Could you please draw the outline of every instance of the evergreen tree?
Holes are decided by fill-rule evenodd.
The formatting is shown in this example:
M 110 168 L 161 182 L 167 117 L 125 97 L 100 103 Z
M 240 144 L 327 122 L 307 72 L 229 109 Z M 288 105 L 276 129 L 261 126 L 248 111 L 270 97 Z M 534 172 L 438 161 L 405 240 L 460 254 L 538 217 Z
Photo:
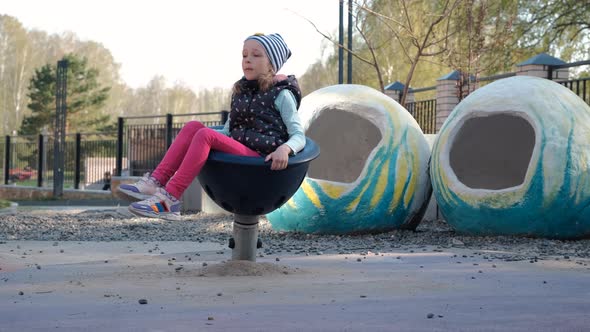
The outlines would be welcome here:
M 96 68 L 87 68 L 87 60 L 74 54 L 68 54 L 62 58 L 68 61 L 67 78 L 67 89 L 66 100 L 67 104 L 66 129 L 67 133 L 82 132 L 103 131 L 113 129 L 109 123 L 109 116 L 102 113 L 102 108 L 107 100 L 110 87 L 102 87 L 97 80 L 99 72 Z M 31 111 L 31 115 L 23 119 L 19 135 L 30 135 L 40 133 L 43 127 L 47 127 L 52 133 L 54 129 L 56 82 L 57 65 L 48 64 L 36 70 L 30 81 L 28 96 L 30 100 L 28 107 Z
M 40 68 L 35 70 L 34 76 L 31 79 L 28 88 L 29 92 L 28 96 L 31 101 L 27 106 L 31 111 L 32 115 L 24 118 L 19 131 L 19 135 L 32 135 L 40 132 L 43 127 L 51 123 L 55 115 L 55 70 L 48 64 Z

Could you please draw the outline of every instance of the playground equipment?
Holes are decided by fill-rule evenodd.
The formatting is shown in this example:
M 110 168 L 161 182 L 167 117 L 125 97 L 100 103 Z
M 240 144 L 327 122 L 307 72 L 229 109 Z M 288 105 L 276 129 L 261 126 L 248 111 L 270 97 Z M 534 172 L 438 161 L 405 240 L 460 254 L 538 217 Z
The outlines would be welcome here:
M 311 137 L 322 146 L 322 154 L 312 165 L 301 187 L 287 203 L 267 215 L 274 229 L 310 233 L 339 234 L 377 232 L 399 228 L 414 229 L 419 224 L 426 209 L 431 190 L 428 168 L 430 149 L 422 131 L 412 115 L 393 99 L 374 89 L 359 85 L 335 85 L 318 90 L 305 97 L 299 110 L 299 114 L 307 136 Z
M 295 193 L 301 184 L 307 172 L 310 162 L 318 157 L 320 151 L 316 143 L 307 137 L 305 148 L 296 155 L 289 158 L 288 166 L 285 170 L 274 171 L 270 169 L 270 162 L 265 163 L 263 157 L 246 157 L 233 155 L 216 151 L 211 151 L 207 161 L 198 176 L 199 182 L 208 196 L 225 210 L 234 214 L 233 236 L 229 244 L 232 249 L 232 260 L 256 260 L 256 250 L 262 245 L 258 238 L 258 228 L 259 216 L 270 212 L 280 207 Z
M 566 87 L 546 79 L 527 76 L 516 76 L 494 82 L 477 90 L 459 103 L 443 125 L 433 148 L 431 170 L 434 193 L 445 220 L 459 232 L 477 235 L 518 235 L 566 239 L 590 237 L 590 173 L 588 161 L 590 157 L 590 107 L 580 98 Z

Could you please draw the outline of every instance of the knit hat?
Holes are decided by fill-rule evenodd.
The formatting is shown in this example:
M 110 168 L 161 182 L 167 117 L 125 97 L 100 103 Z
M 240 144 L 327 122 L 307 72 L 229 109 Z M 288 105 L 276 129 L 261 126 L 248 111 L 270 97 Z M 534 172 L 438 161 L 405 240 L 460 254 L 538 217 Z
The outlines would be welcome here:
M 254 40 L 259 42 L 264 48 L 273 68 L 275 73 L 277 73 L 286 61 L 291 56 L 291 52 L 282 37 L 279 34 L 275 33 L 267 35 L 261 34 L 255 34 L 245 39 L 247 40 Z

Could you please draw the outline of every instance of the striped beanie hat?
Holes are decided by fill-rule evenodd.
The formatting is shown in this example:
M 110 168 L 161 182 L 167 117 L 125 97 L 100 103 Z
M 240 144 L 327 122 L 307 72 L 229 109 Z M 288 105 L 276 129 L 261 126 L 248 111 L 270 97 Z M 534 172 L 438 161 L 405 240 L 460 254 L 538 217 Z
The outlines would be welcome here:
M 276 74 L 291 55 L 291 52 L 283 39 L 280 35 L 275 33 L 276 34 L 263 35 L 265 34 L 255 34 L 245 39 L 247 40 L 254 40 L 258 42 L 263 46 Z

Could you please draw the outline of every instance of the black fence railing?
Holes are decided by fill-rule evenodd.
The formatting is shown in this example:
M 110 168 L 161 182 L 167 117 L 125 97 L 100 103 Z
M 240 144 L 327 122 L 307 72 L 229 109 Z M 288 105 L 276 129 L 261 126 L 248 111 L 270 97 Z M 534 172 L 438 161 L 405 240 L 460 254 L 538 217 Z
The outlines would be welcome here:
M 573 79 L 565 80 L 556 80 L 556 82 L 563 85 L 574 92 L 588 104 L 590 105 L 590 85 L 588 82 L 590 78 L 586 77 L 581 77 Z M 565 68 L 570 68 L 577 67 L 586 66 L 590 65 L 590 60 L 585 60 L 576 62 L 557 65 L 549 66 L 548 75 L 548 79 L 553 79 L 557 70 Z
M 110 189 L 110 178 L 123 170 L 130 175 L 140 175 L 155 168 L 184 124 L 173 120 L 189 116 L 200 119 L 207 126 L 221 125 L 227 120 L 228 112 L 221 112 L 139 117 L 120 118 L 118 131 L 114 133 L 79 133 L 66 135 L 64 155 L 65 164 L 63 178 L 63 189 Z M 1 160 L 0 177 L 2 183 L 22 186 L 53 187 L 54 175 L 54 162 L 55 156 L 53 135 L 35 135 L 33 136 L 10 136 L 0 137 L 0 162 Z M 153 124 L 132 124 L 137 118 L 144 122 L 152 120 Z M 158 119 L 164 119 L 163 123 L 158 123 Z
M 175 122 L 175 119 L 182 119 L 188 117 L 196 118 L 206 126 L 212 126 L 223 125 L 227 119 L 229 112 L 225 111 L 219 112 L 199 113 L 175 115 L 169 114 L 162 116 L 120 117 L 118 123 L 118 140 L 119 144 L 118 148 L 116 164 L 115 175 L 140 176 L 155 169 L 176 136 L 183 126 L 188 120 Z M 145 124 L 146 120 L 151 120 L 155 123 Z M 140 123 L 133 123 L 140 119 Z
M 506 72 L 508 73 L 504 73 L 493 75 L 478 78 L 476 81 L 476 89 L 480 88 L 488 84 L 500 79 L 516 76 L 518 74 L 515 72 Z
M 2 166 L 0 169 L 0 177 L 1 183 L 7 183 L 8 180 L 7 175 L 9 171 L 9 166 L 7 160 L 9 160 L 9 154 L 7 150 L 6 152 L 6 148 L 10 143 L 11 142 L 6 142 L 7 137 L 2 137 L 0 142 L 0 159 L 2 162 Z
M 411 115 L 415 118 L 422 130 L 426 134 L 436 134 L 436 99 L 429 99 L 431 100 L 426 100 L 411 102 L 406 103 L 405 107 Z
M 576 68 L 570 71 L 568 75 L 574 74 L 574 76 L 587 76 L 588 70 L 582 71 L 583 66 L 590 66 L 590 60 L 586 60 L 576 62 L 547 66 L 547 78 L 563 85 L 574 92 L 588 104 L 590 105 L 590 77 L 581 77 L 565 80 L 558 79 L 559 70 L 566 68 Z M 405 107 L 414 117 L 425 133 L 436 133 L 436 130 L 431 128 L 433 121 L 436 125 L 436 101 L 431 94 L 436 90 L 436 86 L 430 86 L 430 87 L 411 89 L 411 93 L 415 95 L 421 92 L 427 92 L 426 94 L 422 94 L 423 100 L 405 103 Z M 465 81 L 457 80 L 457 97 L 461 100 L 473 91 L 486 85 L 496 80 L 517 75 L 517 72 L 509 72 L 489 76 L 473 78 L 473 82 L 469 81 L 465 85 Z M 401 91 L 398 100 L 402 98 Z M 469 76 L 467 79 L 472 80 Z M 584 73 L 584 75 L 579 74 Z
M 66 135 L 64 157 L 65 166 L 63 184 L 65 188 L 90 188 L 99 189 L 103 187 L 105 178 L 113 172 L 116 159 L 116 136 L 112 133 L 79 133 Z M 53 167 L 55 156 L 53 135 L 36 135 L 32 136 L 5 136 L 0 148 L 3 158 L 2 178 L 4 184 L 10 184 L 43 187 L 53 187 Z
M 556 82 L 563 85 L 574 92 L 588 104 L 590 105 L 590 78 L 579 78 L 581 79 L 576 79 L 564 81 L 560 81 Z
M 433 99 L 427 99 L 416 101 L 406 102 L 404 105 L 405 109 L 412 115 L 425 134 L 436 134 L 436 98 Z M 436 90 L 436 86 L 411 89 L 411 92 L 415 97 L 417 93 L 421 93 L 422 97 L 434 96 L 433 94 Z M 401 91 L 400 93 L 400 101 L 401 99 Z

